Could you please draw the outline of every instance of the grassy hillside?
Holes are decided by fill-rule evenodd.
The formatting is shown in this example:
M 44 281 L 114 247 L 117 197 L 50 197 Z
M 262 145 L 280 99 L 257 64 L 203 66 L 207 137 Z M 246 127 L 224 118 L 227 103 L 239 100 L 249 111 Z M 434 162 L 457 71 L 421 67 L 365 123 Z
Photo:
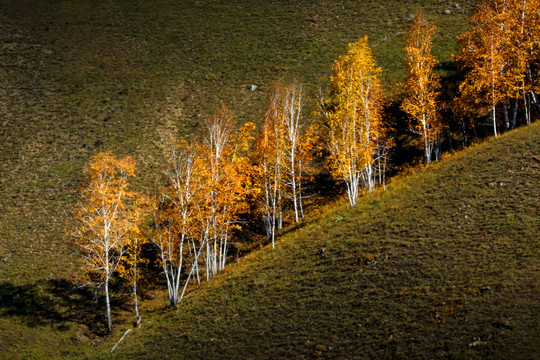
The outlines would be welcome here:
M 540 244 L 538 240 L 540 217 L 538 181 L 540 177 L 540 123 L 530 127 L 506 134 L 496 141 L 491 140 L 461 152 L 409 177 L 395 181 L 385 192 L 366 197 L 353 209 L 341 209 L 283 237 L 275 251 L 266 248 L 250 255 L 229 268 L 228 274 L 223 274 L 180 304 L 177 311 L 169 310 L 148 319 L 142 328 L 119 346 L 115 359 L 201 358 L 225 359 L 270 358 L 389 358 L 536 359 L 540 332 Z
M 540 123 L 530 127 L 518 130 L 451 156 L 425 170 L 394 182 L 385 192 L 366 197 L 353 209 L 337 210 L 283 237 L 274 252 L 269 247 L 248 256 L 229 268 L 228 274 L 223 274 L 179 305 L 178 310 L 161 310 L 118 347 L 115 359 L 202 358 L 222 359 L 271 358 L 391 358 L 528 359 L 537 358 L 540 317 L 540 215 L 538 182 L 540 178 Z M 103 346 L 110 348 L 120 335 Z
M 258 119 L 267 90 L 278 77 L 297 77 L 305 82 L 309 93 L 316 94 L 327 85 L 332 62 L 345 50 L 347 44 L 365 34 L 370 36 L 377 57 L 389 82 L 401 79 L 403 68 L 400 37 L 407 15 L 421 8 L 441 27 L 434 50 L 442 62 L 449 61 L 455 46 L 454 38 L 463 28 L 468 1 L 460 2 L 459 9 L 452 4 L 452 15 L 441 15 L 449 6 L 445 1 L 433 0 L 420 3 L 413 1 L 293 1 L 135 1 L 131 0 L 105 1 L 1 0 L 0 5 L 0 178 L 0 253 L 4 266 L 0 266 L 0 278 L 16 284 L 25 284 L 46 278 L 57 278 L 64 273 L 70 249 L 64 244 L 63 235 L 70 224 L 68 209 L 73 203 L 82 169 L 90 156 L 104 150 L 113 150 L 117 155 L 132 154 L 138 162 L 138 187 L 151 188 L 163 169 L 172 139 L 198 132 L 200 122 L 222 102 L 232 109 L 239 123 Z M 247 89 L 252 83 L 259 87 L 254 93 Z
M 109 148 L 119 155 L 132 154 L 138 162 L 137 189 L 152 189 L 165 165 L 171 139 L 198 133 L 201 121 L 222 102 L 231 108 L 239 122 L 258 121 L 267 90 L 277 77 L 299 77 L 313 97 L 326 88 L 332 62 L 346 50 L 346 44 L 367 33 L 383 71 L 387 88 L 403 77 L 401 34 L 408 15 L 420 9 L 439 26 L 433 49 L 441 64 L 440 72 L 451 71 L 448 64 L 471 1 L 321 1 L 119 0 L 115 1 L 49 0 L 0 0 L 0 358 L 68 358 L 109 348 L 129 322 L 125 298 L 117 297 L 114 304 L 117 333 L 105 340 L 88 331 L 87 324 L 95 324 L 102 312 L 89 293 L 71 291 L 69 280 L 79 270 L 78 260 L 65 234 L 72 224 L 70 210 L 75 200 L 82 168 L 90 156 Z M 259 270 L 272 263 L 246 259 L 231 268 L 232 280 L 224 278 L 196 293 L 212 292 L 244 303 L 243 313 L 217 307 L 232 319 L 243 318 L 232 328 L 221 327 L 227 318 L 205 316 L 211 312 L 196 294 L 186 304 L 186 318 L 170 317 L 159 292 L 155 301 L 145 301 L 145 319 L 165 311 L 167 315 L 151 330 L 139 334 L 159 345 L 162 332 L 180 320 L 190 324 L 192 331 L 174 328 L 175 335 L 187 337 L 164 342 L 174 347 L 219 342 L 202 350 L 192 349 L 198 357 L 219 356 L 227 348 L 244 357 L 276 351 L 278 355 L 312 354 L 318 349 L 329 358 L 349 351 L 321 338 L 338 340 L 356 346 L 358 339 L 370 339 L 366 354 L 398 354 L 417 345 L 420 353 L 442 348 L 452 355 L 479 336 L 482 347 L 464 347 L 476 355 L 522 336 L 522 329 L 538 333 L 537 321 L 528 326 L 521 311 L 533 312 L 535 304 L 522 304 L 531 297 L 516 298 L 538 290 L 537 283 L 514 285 L 524 272 L 534 274 L 536 248 L 524 248 L 519 255 L 513 241 L 532 243 L 533 237 L 517 230 L 522 222 L 526 231 L 538 230 L 538 209 L 524 202 L 513 203 L 523 211 L 501 210 L 511 188 L 495 174 L 490 189 L 494 198 L 479 216 L 486 223 L 498 216 L 502 227 L 498 230 L 483 230 L 478 239 L 460 240 L 460 235 L 472 233 L 457 217 L 464 213 L 471 219 L 477 210 L 446 205 L 452 214 L 429 219 L 423 216 L 432 214 L 405 191 L 395 207 L 365 203 L 354 213 L 348 211 L 318 225 L 327 235 L 327 240 L 318 236 L 322 231 L 312 226 L 309 233 L 292 233 L 280 253 L 263 252 L 263 259 L 276 258 L 279 266 L 297 265 L 300 273 L 272 268 L 259 277 Z M 439 285 L 426 285 L 412 269 L 421 264 L 423 277 L 443 277 L 431 268 L 432 254 L 449 257 L 452 266 L 466 263 L 469 270 L 446 269 L 455 278 Z M 451 251 L 427 241 L 446 221 L 456 227 Z M 314 313 L 313 325 L 286 318 L 292 306 Z M 319 323 L 334 329 L 312 340 L 309 329 Z M 472 307 L 489 297 L 493 298 L 492 308 L 470 315 Z M 362 322 L 333 315 L 351 313 L 350 306 L 362 308 Z M 383 217 L 415 208 L 417 212 L 395 223 Z M 518 188 L 512 195 L 534 200 L 536 189 Z M 373 330 L 351 340 L 353 326 L 360 324 Z M 446 190 L 445 195 L 455 194 L 453 201 L 473 206 L 475 199 L 460 198 L 460 193 Z M 359 242 L 367 231 L 374 233 L 365 246 L 348 239 L 349 234 Z M 364 296 L 380 286 L 384 291 L 375 300 Z M 496 327 L 511 338 L 491 336 L 490 328 Z M 332 318 L 349 333 L 336 331 L 327 319 Z M 501 252 L 490 266 L 478 261 L 490 262 L 489 251 Z M 512 270 L 490 270 L 507 260 Z M 404 320 L 391 330 L 398 308 Z M 481 166 L 499 166 L 502 155 Z M 222 302 L 224 297 L 210 297 L 211 307 Z M 313 255 L 323 247 L 327 248 L 326 258 Z M 390 204 L 386 194 L 372 201 Z M 436 319 L 425 326 L 424 312 Z M 366 289 L 352 297 L 346 289 Z M 516 181 L 530 181 L 516 170 Z M 136 349 L 129 337 L 124 350 Z M 429 224 L 411 231 L 408 224 Z M 421 202 L 440 196 L 435 190 Z M 461 171 L 469 173 L 469 164 L 463 162 Z M 271 288 L 277 275 L 284 281 Z M 474 322 L 475 315 L 492 322 Z M 259 87 L 254 93 L 247 89 L 252 83 Z M 223 340 L 229 330 L 236 338 Z M 404 244 L 393 248 L 395 237 Z M 242 270 L 243 263 L 259 264 Z M 494 279 L 503 273 L 502 286 Z M 418 241 L 423 252 L 413 252 Z M 461 190 L 462 177 L 453 185 Z M 262 341 L 249 343 L 246 339 L 255 337 Z M 331 289 L 344 292 L 327 296 Z M 241 294 L 254 293 L 253 301 Z M 505 309 L 521 305 L 513 313 Z M 240 282 L 240 276 L 247 276 L 247 283 Z M 317 290 L 317 283 L 330 284 Z M 422 347 L 430 340 L 433 348 Z M 372 216 L 378 223 L 367 223 Z M 398 299 L 389 296 L 401 292 Z M 378 263 L 361 267 L 373 260 Z

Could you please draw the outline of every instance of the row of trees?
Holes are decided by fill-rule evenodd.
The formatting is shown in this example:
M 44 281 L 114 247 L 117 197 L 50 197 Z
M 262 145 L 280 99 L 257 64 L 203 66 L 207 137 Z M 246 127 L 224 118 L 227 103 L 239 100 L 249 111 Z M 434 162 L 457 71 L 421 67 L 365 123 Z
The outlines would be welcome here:
M 540 42 L 540 0 L 485 0 L 479 2 L 476 11 L 469 21 L 469 29 L 458 38 L 460 50 L 454 58 L 465 74 L 465 78 L 460 87 L 461 96 L 458 102 L 459 110 L 467 112 L 476 108 L 483 111 L 490 108 L 494 135 L 497 138 L 497 107 L 503 106 L 504 126 L 506 130 L 515 128 L 519 105 L 522 101 L 525 120 L 528 125 L 531 120 L 531 104 L 540 110 L 537 94 L 540 89 L 538 82 L 538 70 L 540 66 L 539 46 Z M 512 100 L 514 104 L 511 120 L 509 114 L 509 108 Z
M 92 158 L 85 170 L 85 183 L 76 217 L 79 222 L 74 235 L 86 260 L 86 284 L 105 289 L 108 329 L 112 330 L 109 288 L 111 278 L 116 274 L 130 282 L 138 323 L 139 318 L 137 288 L 142 246 L 150 240 L 157 252 L 167 286 L 170 305 L 176 305 L 184 297 L 186 289 L 192 279 L 198 283 L 204 278 L 209 279 L 225 268 L 230 238 L 234 231 L 241 228 L 240 216 L 248 214 L 250 218 L 261 218 L 267 235 L 274 247 L 276 232 L 283 227 L 283 215 L 289 203 L 296 223 L 304 221 L 303 200 L 304 167 L 309 166 L 310 151 L 302 121 L 303 91 L 298 82 L 287 85 L 278 81 L 269 97 L 269 102 L 263 118 L 263 127 L 254 137 L 255 125 L 249 122 L 237 129 L 229 110 L 225 107 L 219 108 L 206 122 L 206 131 L 202 139 L 175 142 L 167 172 L 167 184 L 152 198 L 128 190 L 128 178 L 134 176 L 135 162 L 130 158 L 118 159 L 109 152 L 99 154 Z
M 270 92 L 259 131 L 252 122 L 238 127 L 227 107 L 218 108 L 205 122 L 206 131 L 200 138 L 180 141 L 174 144 L 166 173 L 167 183 L 153 198 L 129 191 L 128 178 L 135 175 L 132 158 L 117 159 L 110 153 L 102 153 L 92 158 L 85 170 L 86 180 L 77 214 L 78 226 L 74 233 L 86 262 L 87 284 L 105 289 L 108 329 L 112 329 L 109 293 L 109 282 L 116 273 L 129 281 L 138 323 L 139 318 L 137 290 L 142 246 L 149 241 L 157 255 L 167 286 L 169 302 L 174 305 L 181 301 L 190 282 L 207 281 L 225 268 L 232 235 L 248 222 L 260 224 L 273 248 L 278 233 L 287 221 L 296 224 L 305 221 L 306 185 L 313 174 L 314 159 L 322 159 L 333 178 L 344 184 L 350 205 L 354 207 L 363 191 L 370 192 L 377 186 L 384 185 L 393 144 L 392 129 L 384 115 L 385 102 L 381 81 L 382 70 L 375 62 L 366 36 L 348 46 L 348 50 L 332 66 L 330 95 L 321 101 L 319 121 L 308 123 L 302 114 L 305 101 L 303 86 L 297 82 L 276 82 Z M 461 96 L 456 102 L 459 111 L 477 109 L 479 104 L 491 104 L 496 135 L 495 106 L 519 99 L 524 103 L 526 121 L 530 123 L 530 104 L 536 104 L 538 52 L 538 1 L 485 0 L 471 20 L 471 27 L 460 39 L 460 51 L 456 58 L 466 71 Z M 408 114 L 410 131 L 420 136 L 426 164 L 438 158 L 441 139 L 447 125 L 441 120 L 439 99 L 440 79 L 434 72 L 437 62 L 431 53 L 432 38 L 437 28 L 418 13 L 405 33 L 405 49 L 409 71 L 403 87 L 402 110 Z M 499 44 L 501 28 L 504 32 L 504 43 Z M 500 63 L 496 63 L 497 55 L 505 59 Z M 515 124 L 516 104 L 511 128 Z

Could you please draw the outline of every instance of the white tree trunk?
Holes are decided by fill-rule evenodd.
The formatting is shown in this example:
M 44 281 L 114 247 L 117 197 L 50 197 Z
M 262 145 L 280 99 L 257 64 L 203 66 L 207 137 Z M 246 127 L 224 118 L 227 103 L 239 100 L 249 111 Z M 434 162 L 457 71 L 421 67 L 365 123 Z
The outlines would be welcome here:
M 109 291 L 109 275 L 107 274 L 105 278 L 105 285 L 104 283 L 105 288 L 106 306 L 107 319 L 107 323 L 108 331 L 111 332 L 112 330 L 111 308 L 110 304 Z M 108 272 L 109 269 L 107 267 L 106 271 Z

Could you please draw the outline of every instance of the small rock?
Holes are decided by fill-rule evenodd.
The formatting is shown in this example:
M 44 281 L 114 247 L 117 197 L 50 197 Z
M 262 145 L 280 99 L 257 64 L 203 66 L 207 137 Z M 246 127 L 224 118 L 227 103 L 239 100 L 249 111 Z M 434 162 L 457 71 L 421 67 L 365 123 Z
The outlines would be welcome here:
M 452 12 L 452 10 L 447 9 L 443 11 L 443 14 L 446 15 L 450 15 Z
M 479 339 L 469 344 L 470 347 L 478 347 L 478 346 L 486 344 L 486 342 L 482 341 Z
M 409 14 L 405 15 L 405 18 L 408 20 L 412 20 L 414 17 L 414 15 L 412 14 Z
M 488 160 L 488 162 L 492 162 L 494 160 L 494 156 L 491 156 Z
M 325 248 L 322 248 L 318 250 L 317 255 L 321 255 L 325 254 L 325 250 L 326 252 Z
M 257 90 L 258 88 L 257 86 L 252 84 L 252 85 L 249 86 L 248 89 L 253 92 Z
M 493 289 L 489 286 L 485 286 L 480 289 L 480 290 L 482 293 L 489 292 Z

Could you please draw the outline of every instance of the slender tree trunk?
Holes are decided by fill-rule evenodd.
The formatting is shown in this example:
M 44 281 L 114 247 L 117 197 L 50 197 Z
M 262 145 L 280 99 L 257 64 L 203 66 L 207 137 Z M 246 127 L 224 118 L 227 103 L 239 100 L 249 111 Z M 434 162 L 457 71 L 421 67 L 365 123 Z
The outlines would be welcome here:
M 192 264 L 188 277 L 185 282 L 182 293 L 181 294 L 179 300 L 179 302 L 183 299 L 188 285 L 191 278 L 192 277 L 196 267 L 193 265 Z M 204 244 L 203 242 L 197 252 L 196 248 L 193 250 L 198 254 L 194 260 L 194 264 L 198 264 L 198 258 L 202 252 Z
M 386 190 L 385 185 L 386 168 L 387 158 L 385 154 L 383 165 L 383 189 Z
M 427 122 L 426 115 L 424 112 L 422 115 L 422 123 L 423 133 L 425 152 L 425 158 L 426 164 L 430 164 L 432 155 L 431 152 L 431 140 L 429 134 L 429 132 L 427 126 Z
M 493 102 L 492 109 L 492 119 L 493 123 L 494 137 L 497 138 L 497 134 L 496 117 L 496 110 L 495 105 Z
M 367 165 L 366 163 L 365 169 L 366 179 L 368 187 L 368 191 L 371 192 L 373 191 L 375 187 L 374 183 L 373 172 L 373 167 L 370 161 Z
M 107 273 L 105 279 L 105 289 L 106 305 L 107 321 L 108 331 L 111 332 L 112 330 L 111 308 L 110 304 L 109 291 L 109 269 L 108 265 L 106 269 Z
M 207 282 L 209 282 L 210 278 L 210 260 L 211 262 L 210 247 L 208 240 L 206 243 L 206 272 Z
M 515 129 L 516 125 L 517 116 L 518 110 L 519 101 L 519 97 L 516 96 L 514 104 L 513 112 L 512 116 L 511 129 Z
M 178 296 L 180 280 L 181 276 L 181 272 L 183 260 L 183 246 L 185 238 L 185 234 L 181 234 L 182 237 L 179 250 L 179 258 L 178 265 L 176 271 L 176 276 L 174 279 L 174 298 L 175 302 L 174 304 L 175 306 L 178 302 Z
M 299 212 L 297 198 L 296 182 L 293 175 L 292 185 L 293 193 L 293 203 L 295 215 L 295 224 L 298 224 L 299 222 Z
M 431 147 L 426 136 L 424 136 L 425 155 L 426 164 L 430 164 L 431 160 Z
M 523 90 L 523 99 L 525 114 L 526 124 L 529 125 L 530 125 L 530 102 L 528 101 L 528 97 L 526 92 L 527 91 Z
M 303 222 L 305 222 L 303 207 L 302 194 L 302 161 L 300 158 L 299 163 L 299 172 L 298 191 L 298 195 L 299 205 L 301 216 L 302 223 Z
M 134 306 L 136 317 L 136 324 L 139 325 L 141 320 L 139 312 L 138 302 L 137 285 L 137 275 L 138 277 L 137 270 L 137 256 L 135 251 L 135 256 L 133 264 L 133 286 L 132 290 L 134 299 Z M 135 245 L 138 246 L 138 244 Z
M 187 279 L 186 280 L 184 285 L 183 290 L 180 296 L 179 301 L 180 302 L 184 297 L 187 287 L 192 276 L 194 271 L 194 267 L 192 266 L 189 274 Z
M 437 162 L 441 153 L 441 143 L 440 136 L 439 133 L 436 137 L 436 140 L 434 141 L 433 148 L 434 146 L 435 161 Z M 451 145 L 451 140 L 450 142 L 450 147 Z
M 357 172 L 353 169 L 350 173 L 349 178 L 346 182 L 347 188 L 347 192 L 350 204 L 352 207 L 356 205 L 357 202 L 360 185 L 360 176 L 362 175 L 355 173 Z
M 173 297 L 172 287 L 170 279 L 170 273 L 169 268 L 167 264 L 167 261 L 164 254 L 162 249 L 162 266 L 166 279 L 167 287 L 168 291 L 168 295 L 171 307 L 173 305 L 174 305 L 172 297 Z
M 272 224 L 271 233 L 272 247 L 274 250 L 275 246 L 275 240 L 276 224 L 276 220 L 275 209 L 272 215 Z
M 228 234 L 228 230 L 226 230 L 223 241 L 223 249 L 221 266 L 221 270 L 223 270 L 225 269 L 226 261 L 227 250 Z
M 200 254 L 200 251 L 197 255 L 196 253 L 195 265 L 196 273 L 197 282 L 200 286 L 201 281 L 200 278 L 200 272 L 198 258 Z
M 348 181 L 346 181 L 347 193 L 349 200 L 351 206 L 354 206 L 355 204 L 354 196 L 352 186 L 353 188 L 353 180 L 351 176 L 351 179 Z
M 502 102 L 504 111 L 505 127 L 506 130 L 508 130 L 510 129 L 510 125 L 508 107 L 507 101 L 505 98 Z
M 282 193 L 280 189 L 278 199 L 278 230 L 282 230 L 283 228 L 283 220 L 282 197 Z

